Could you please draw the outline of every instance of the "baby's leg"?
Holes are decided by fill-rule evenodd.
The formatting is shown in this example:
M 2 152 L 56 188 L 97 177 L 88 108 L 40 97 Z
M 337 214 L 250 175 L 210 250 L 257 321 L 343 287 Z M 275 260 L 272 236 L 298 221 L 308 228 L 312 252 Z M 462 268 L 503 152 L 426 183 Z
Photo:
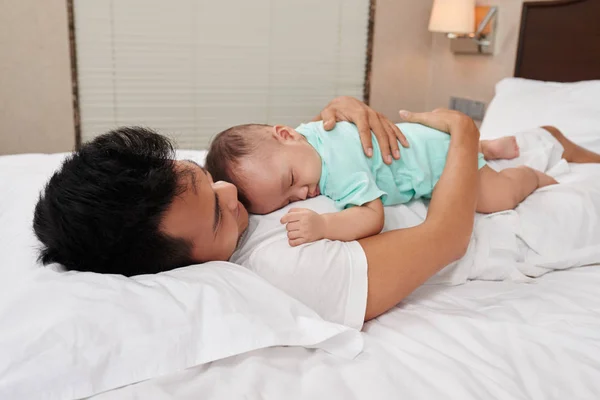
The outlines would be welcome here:
M 484 213 L 490 213 L 513 209 L 536 189 L 545 186 L 558 183 L 553 178 L 545 174 L 525 166 L 514 168 L 510 168 L 497 172 L 488 166 L 485 166 L 479 170 L 479 194 L 477 206 L 477 212 Z
M 485 159 L 489 161 L 491 160 L 506 159 L 513 159 L 519 156 L 520 150 L 515 136 L 507 136 L 492 140 L 481 140 L 479 151 L 483 154 Z

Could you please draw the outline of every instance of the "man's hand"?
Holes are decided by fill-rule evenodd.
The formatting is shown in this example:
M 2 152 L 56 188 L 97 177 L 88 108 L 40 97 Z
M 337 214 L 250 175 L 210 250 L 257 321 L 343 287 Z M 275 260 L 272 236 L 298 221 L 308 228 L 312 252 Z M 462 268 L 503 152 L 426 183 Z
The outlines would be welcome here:
M 478 132 L 474 122 L 471 118 L 461 112 L 440 108 L 431 112 L 415 113 L 403 110 L 399 111 L 399 113 L 402 119 L 407 122 L 418 123 L 450 134 L 460 132 L 472 132 L 474 127 L 477 132 Z
M 326 225 L 323 216 L 309 209 L 299 208 L 292 208 L 281 218 L 280 222 L 287 225 L 286 226 L 289 244 L 293 247 L 299 245 L 316 241 L 325 238 Z
M 334 99 L 313 119 L 314 121 L 323 120 L 324 128 L 329 131 L 334 128 L 337 121 L 346 121 L 354 123 L 358 127 L 361 142 L 363 146 L 364 153 L 370 158 L 373 154 L 373 148 L 371 131 L 373 131 L 381 150 L 383 161 L 387 164 L 391 164 L 392 160 L 392 154 L 395 159 L 400 159 L 400 154 L 398 144 L 398 140 L 405 147 L 409 147 L 408 141 L 397 126 L 382 114 L 377 112 L 359 100 L 348 96 L 342 96 Z

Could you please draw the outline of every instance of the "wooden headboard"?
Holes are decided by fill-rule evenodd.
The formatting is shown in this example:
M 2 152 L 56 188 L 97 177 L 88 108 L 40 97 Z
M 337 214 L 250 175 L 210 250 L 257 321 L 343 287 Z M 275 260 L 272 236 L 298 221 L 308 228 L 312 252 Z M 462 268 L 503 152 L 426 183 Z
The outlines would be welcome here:
M 525 2 L 523 5 L 515 71 L 515 76 L 531 79 L 548 81 L 567 82 L 586 80 L 600 79 L 600 0 L 555 0 L 551 1 Z

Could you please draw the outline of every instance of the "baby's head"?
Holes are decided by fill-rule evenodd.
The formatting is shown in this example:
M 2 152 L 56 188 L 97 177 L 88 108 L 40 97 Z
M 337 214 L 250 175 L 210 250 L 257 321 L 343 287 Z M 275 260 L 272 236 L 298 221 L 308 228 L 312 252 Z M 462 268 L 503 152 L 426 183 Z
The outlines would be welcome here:
M 218 134 L 212 141 L 206 160 L 205 166 L 215 181 L 221 180 L 232 183 L 238 188 L 239 199 L 250 212 L 257 214 L 265 214 L 276 210 L 290 203 L 319 195 L 319 182 L 321 174 L 321 160 L 319 155 L 303 136 L 290 127 L 277 125 L 247 124 L 232 127 Z

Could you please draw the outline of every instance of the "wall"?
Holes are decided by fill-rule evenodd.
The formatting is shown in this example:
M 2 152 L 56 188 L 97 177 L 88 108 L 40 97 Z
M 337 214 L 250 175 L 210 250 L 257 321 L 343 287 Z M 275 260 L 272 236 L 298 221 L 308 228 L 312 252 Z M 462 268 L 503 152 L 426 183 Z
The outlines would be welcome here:
M 74 132 L 71 87 L 66 0 L 7 0 L 0 3 L 0 154 L 35 152 L 51 152 L 70 151 L 74 146 Z
M 385 114 L 394 121 L 398 120 L 397 111 L 400 107 L 416 111 L 422 111 L 448 106 L 450 96 L 464 97 L 489 103 L 494 94 L 494 86 L 501 78 L 513 76 L 521 11 L 523 0 L 477 0 L 479 5 L 495 5 L 499 7 L 495 56 L 457 55 L 450 52 L 449 40 L 442 34 L 433 34 L 427 31 L 429 15 L 433 0 L 377 0 L 373 54 L 373 62 L 371 94 L 371 106 Z
M 427 28 L 433 0 L 376 0 L 376 8 L 373 43 L 373 53 L 371 77 L 371 98 L 370 105 L 375 109 L 383 113 L 393 120 L 397 120 L 397 112 L 400 107 L 416 111 L 427 109 L 427 89 L 429 85 L 429 76 L 432 41 L 432 35 Z
M 450 96 L 464 97 L 489 103 L 493 97 L 495 83 L 504 78 L 513 76 L 516 57 L 516 53 L 521 14 L 522 0 L 481 0 L 477 4 L 486 5 L 495 5 L 499 7 L 495 55 L 491 56 L 465 55 L 456 55 L 450 51 L 449 40 L 442 34 L 434 34 L 431 52 L 431 69 L 427 100 L 427 109 L 433 109 L 439 107 L 447 107 Z
M 448 40 L 441 34 L 432 34 L 426 30 L 433 0 L 377 0 L 375 23 L 371 86 L 371 105 L 394 120 L 398 120 L 397 112 L 399 108 L 422 111 L 448 105 L 449 96 L 454 95 L 489 102 L 493 96 L 494 86 L 497 81 L 513 74 L 522 0 L 480 0 L 481 5 L 499 5 L 499 28 L 497 40 L 497 53 L 494 57 L 455 55 L 450 52 Z M 0 2 L 0 131 L 0 154 L 14 153 L 67 151 L 73 148 L 74 140 L 66 5 L 64 0 L 17 0 Z

